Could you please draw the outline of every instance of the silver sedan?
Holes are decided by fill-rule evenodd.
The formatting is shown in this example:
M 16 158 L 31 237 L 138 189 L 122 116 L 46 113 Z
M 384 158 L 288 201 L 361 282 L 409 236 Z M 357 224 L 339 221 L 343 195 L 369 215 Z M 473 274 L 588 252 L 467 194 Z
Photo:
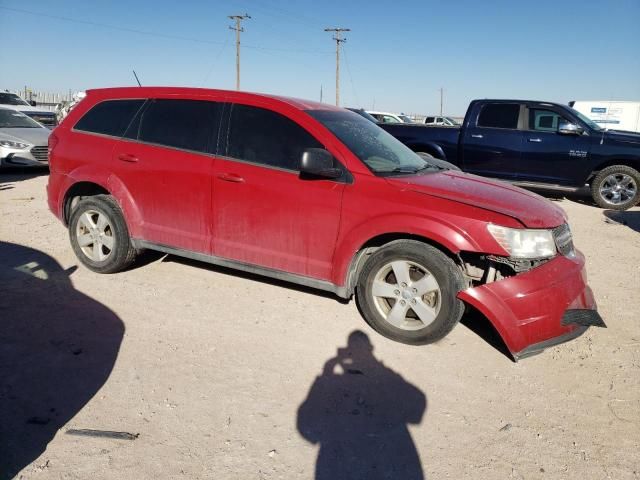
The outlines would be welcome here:
M 16 110 L 0 107 L 0 166 L 48 166 L 48 138 L 51 131 L 26 115 Z

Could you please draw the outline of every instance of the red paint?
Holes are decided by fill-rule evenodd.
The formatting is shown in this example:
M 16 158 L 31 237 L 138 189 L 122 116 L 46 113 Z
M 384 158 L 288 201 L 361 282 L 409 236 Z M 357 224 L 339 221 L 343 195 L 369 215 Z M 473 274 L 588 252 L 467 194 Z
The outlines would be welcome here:
M 475 307 L 489 319 L 499 333 L 511 352 L 516 353 L 531 345 L 571 332 L 575 329 L 575 325 L 564 327 L 560 324 L 562 316 L 567 309 L 597 309 L 591 290 L 586 281 L 585 259 L 578 251 L 575 258 L 560 256 L 528 272 L 503 280 L 469 289 L 459 293 L 459 298 Z
M 421 236 L 454 254 L 464 251 L 500 255 L 508 255 L 486 230 L 488 222 L 515 228 L 552 228 L 567 221 L 563 211 L 542 197 L 505 184 L 452 171 L 417 176 L 388 178 L 377 177 L 329 131 L 303 111 L 307 109 L 335 109 L 325 104 L 265 95 L 202 89 L 145 87 L 93 90 L 54 131 L 50 158 L 51 172 L 47 189 L 50 210 L 61 219 L 66 193 L 78 182 L 92 182 L 110 192 L 120 203 L 132 237 L 139 239 L 324 280 L 341 287 L 346 285 L 349 267 L 358 249 L 376 236 L 390 234 Z M 297 174 L 230 159 L 72 131 L 75 122 L 98 101 L 115 98 L 179 98 L 241 103 L 269 109 L 292 119 L 315 137 L 352 175 L 353 183 L 301 179 Z M 560 318 L 569 305 L 573 308 L 596 308 L 586 280 L 582 255 L 573 259 L 560 256 L 531 271 L 504 280 L 463 291 L 458 296 L 484 313 L 499 331 L 512 353 L 530 345 L 565 333 L 574 327 L 560 327 Z

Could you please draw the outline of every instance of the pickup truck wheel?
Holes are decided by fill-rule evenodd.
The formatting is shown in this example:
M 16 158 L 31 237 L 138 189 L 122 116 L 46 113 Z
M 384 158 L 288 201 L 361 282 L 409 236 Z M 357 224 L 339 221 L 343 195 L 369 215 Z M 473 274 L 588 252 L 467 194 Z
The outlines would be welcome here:
M 113 273 L 123 270 L 132 263 L 136 255 L 136 251 L 130 240 L 128 230 L 119 206 L 113 197 L 109 195 L 96 195 L 81 200 L 72 211 L 69 224 L 70 241 L 75 254 L 84 265 L 91 270 L 98 273 Z
M 403 343 L 418 345 L 432 343 L 445 337 L 459 321 L 464 311 L 464 303 L 457 298 L 457 293 L 465 287 L 462 274 L 454 262 L 442 252 L 432 246 L 413 240 L 399 240 L 390 243 L 374 252 L 365 264 L 359 276 L 356 295 L 361 312 L 369 325 L 384 336 Z
M 640 201 L 640 173 L 633 168 L 621 165 L 617 165 L 608 167 L 599 172 L 591 183 L 591 191 L 594 201 L 601 207 L 616 210 L 625 210 L 634 206 Z

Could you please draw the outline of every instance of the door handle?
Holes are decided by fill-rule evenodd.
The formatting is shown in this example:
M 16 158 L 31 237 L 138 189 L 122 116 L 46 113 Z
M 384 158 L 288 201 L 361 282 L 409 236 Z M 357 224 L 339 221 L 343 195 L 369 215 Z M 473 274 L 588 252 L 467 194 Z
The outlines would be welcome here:
M 118 159 L 125 162 L 133 163 L 137 163 L 139 160 L 136 156 L 129 154 L 118 154 Z
M 531 142 L 540 143 L 543 141 L 539 138 L 529 138 L 528 141 Z
M 481 134 L 472 134 L 471 137 L 474 138 L 481 138 L 479 139 L 483 138 L 483 135 Z
M 226 181 L 234 183 L 242 183 L 245 181 L 244 178 L 236 174 L 230 173 L 222 173 L 218 175 L 218 178 L 224 181 Z

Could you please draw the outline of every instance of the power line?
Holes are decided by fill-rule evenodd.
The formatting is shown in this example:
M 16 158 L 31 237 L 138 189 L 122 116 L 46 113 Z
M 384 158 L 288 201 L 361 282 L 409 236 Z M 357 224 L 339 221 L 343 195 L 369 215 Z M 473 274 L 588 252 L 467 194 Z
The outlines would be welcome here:
M 342 38 L 342 33 L 350 31 L 350 29 L 346 28 L 325 28 L 324 30 L 327 32 L 336 32 L 332 39 L 336 41 L 336 106 L 339 106 L 339 86 L 340 64 L 340 44 L 346 42 L 346 39 Z
M 236 22 L 235 26 L 229 26 L 230 29 L 236 31 L 236 90 L 240 90 L 240 33 L 245 31 L 241 26 L 241 22 L 252 17 L 245 13 L 244 15 L 232 15 L 228 17 Z
M 206 84 L 210 76 L 218 62 L 223 51 L 225 50 L 229 43 L 231 36 L 228 36 L 226 40 L 221 48 L 218 52 L 214 59 L 214 60 L 210 68 L 204 78 L 203 84 Z
M 93 26 L 147 36 L 212 45 L 223 45 L 226 43 L 221 41 L 207 40 L 199 38 L 173 35 L 141 30 L 109 24 L 50 14 L 1 6 L 0 9 L 35 16 L 63 21 Z M 326 55 L 333 52 L 315 50 L 275 48 L 244 44 L 244 48 L 266 51 L 315 54 Z
M 345 63 L 349 77 L 353 93 L 358 107 L 361 107 L 357 93 L 357 91 L 355 87 L 350 69 L 350 66 L 347 55 L 347 49 L 343 47 L 343 51 L 345 59 Z

